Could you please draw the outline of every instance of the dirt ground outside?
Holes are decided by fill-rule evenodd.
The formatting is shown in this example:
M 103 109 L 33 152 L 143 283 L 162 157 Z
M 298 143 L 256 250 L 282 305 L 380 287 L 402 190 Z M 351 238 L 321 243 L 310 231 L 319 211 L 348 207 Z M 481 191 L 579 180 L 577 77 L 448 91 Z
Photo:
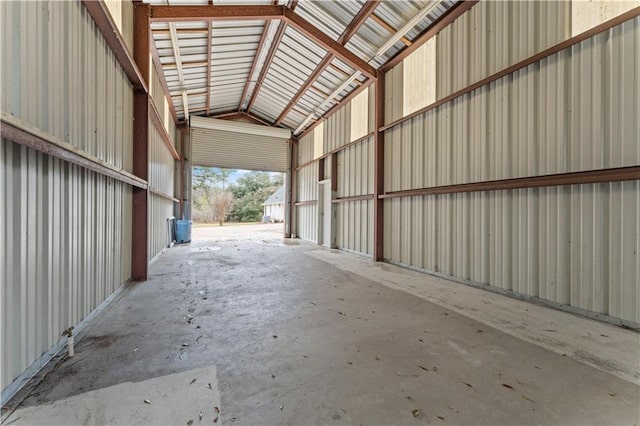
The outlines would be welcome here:
M 212 241 L 247 240 L 269 240 L 282 239 L 284 235 L 284 223 L 278 223 L 274 224 L 266 223 L 253 223 L 247 224 L 243 223 L 241 224 L 226 224 L 221 227 L 217 225 L 209 224 L 194 224 L 192 231 L 192 241 Z

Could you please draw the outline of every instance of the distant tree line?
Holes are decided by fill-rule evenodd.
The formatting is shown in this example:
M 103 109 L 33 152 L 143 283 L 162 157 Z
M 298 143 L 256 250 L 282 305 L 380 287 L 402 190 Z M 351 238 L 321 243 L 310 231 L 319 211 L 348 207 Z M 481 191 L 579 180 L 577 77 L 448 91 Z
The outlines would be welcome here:
M 194 222 L 217 223 L 222 226 L 224 222 L 256 222 L 261 220 L 263 213 L 263 204 L 269 196 L 273 194 L 283 183 L 283 175 L 264 172 L 248 172 L 234 180 L 239 171 L 235 170 L 203 167 L 194 167 L 192 179 L 193 193 L 193 209 L 192 214 Z

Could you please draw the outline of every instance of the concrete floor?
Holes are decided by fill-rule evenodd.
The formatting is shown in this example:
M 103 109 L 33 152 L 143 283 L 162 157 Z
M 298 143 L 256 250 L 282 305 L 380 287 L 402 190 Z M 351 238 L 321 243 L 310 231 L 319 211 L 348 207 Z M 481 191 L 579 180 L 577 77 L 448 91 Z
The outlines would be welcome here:
M 72 359 L 62 359 L 3 424 L 182 424 L 219 423 L 248 424 L 639 424 L 640 339 L 637 333 L 389 265 L 377 264 L 358 256 L 328 250 L 300 241 L 282 241 L 280 225 L 260 225 L 239 230 L 194 229 L 194 243 L 170 249 L 151 267 L 151 280 L 130 286 L 84 330 Z

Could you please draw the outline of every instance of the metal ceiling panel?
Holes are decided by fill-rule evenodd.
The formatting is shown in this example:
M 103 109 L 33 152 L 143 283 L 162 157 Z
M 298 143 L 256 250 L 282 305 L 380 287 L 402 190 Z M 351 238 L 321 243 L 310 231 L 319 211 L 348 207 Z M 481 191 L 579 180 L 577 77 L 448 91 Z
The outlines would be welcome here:
M 187 90 L 187 103 L 197 113 L 209 86 L 212 91 L 210 111 L 244 109 L 254 90 L 258 90 L 251 112 L 274 122 L 327 54 L 326 49 L 304 35 L 292 26 L 288 26 L 267 71 L 257 87 L 255 81 L 261 73 L 280 21 L 212 21 L 211 48 L 211 75 L 208 76 L 208 22 L 198 21 L 151 23 L 154 41 L 178 117 L 183 120 L 182 89 Z M 298 100 L 282 123 L 296 128 L 312 110 L 321 115 L 366 80 L 362 75 L 334 98 L 328 99 L 356 70 L 335 57 L 330 65 Z M 300 0 L 295 12 L 335 41 L 367 2 L 361 0 L 320 1 Z M 406 0 L 381 2 L 375 10 L 375 15 L 397 30 L 401 28 L 428 5 L 435 5 L 430 13 L 404 35 L 412 41 L 453 5 L 455 0 Z M 377 51 L 393 34 L 370 17 L 360 27 L 345 47 L 375 67 L 380 66 L 406 45 L 399 41 L 379 57 L 373 57 Z M 213 4 L 228 5 L 272 5 L 272 0 L 215 0 Z M 172 24 L 175 28 L 179 54 L 181 58 L 183 85 L 175 61 L 176 56 L 171 38 Z M 152 4 L 206 4 L 207 0 L 145 0 Z M 261 50 L 257 50 L 264 35 L 265 41 Z M 247 97 L 241 99 L 247 85 Z M 288 0 L 282 0 L 277 4 L 287 4 Z

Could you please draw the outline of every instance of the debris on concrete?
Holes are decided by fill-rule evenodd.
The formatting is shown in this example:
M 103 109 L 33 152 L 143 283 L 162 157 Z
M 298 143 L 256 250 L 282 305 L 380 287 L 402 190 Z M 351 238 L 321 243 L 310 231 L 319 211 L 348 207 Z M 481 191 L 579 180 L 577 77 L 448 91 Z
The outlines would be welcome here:
M 151 404 L 151 401 L 148 399 L 144 399 L 144 403 L 149 404 Z

